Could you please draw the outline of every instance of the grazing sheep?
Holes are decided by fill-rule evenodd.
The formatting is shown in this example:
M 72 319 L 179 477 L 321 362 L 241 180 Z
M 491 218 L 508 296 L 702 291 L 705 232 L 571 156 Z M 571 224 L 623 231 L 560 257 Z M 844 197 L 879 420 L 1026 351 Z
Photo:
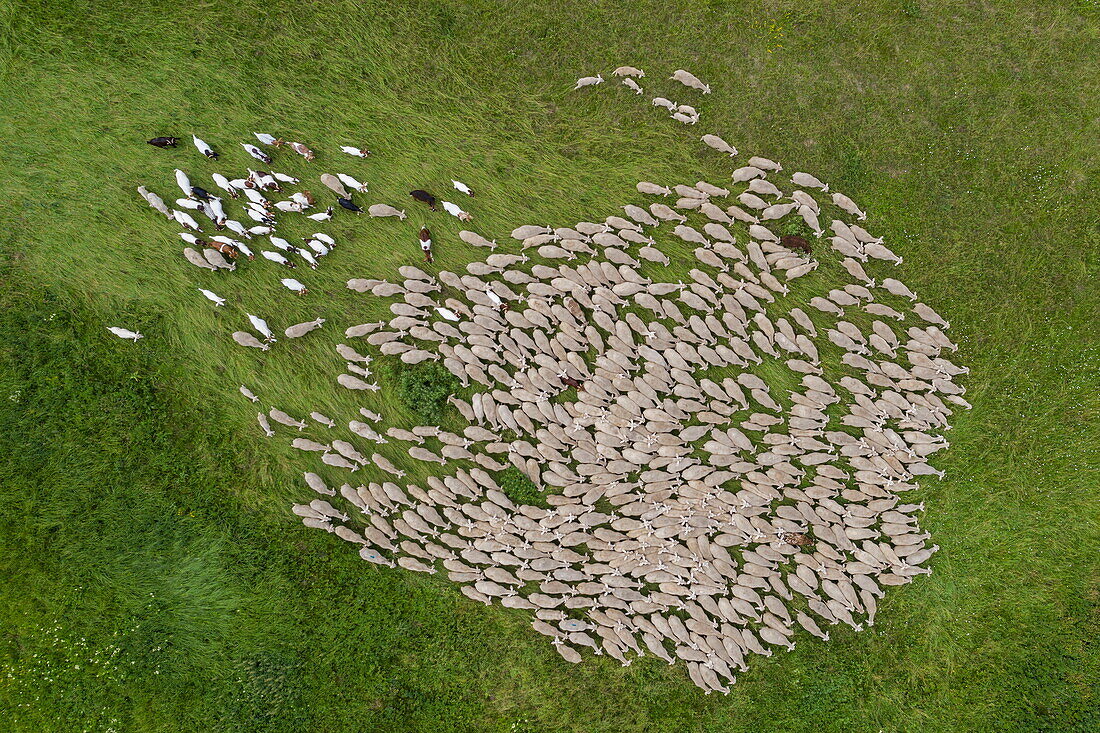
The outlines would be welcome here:
M 364 212 L 363 210 L 351 200 L 345 197 L 338 197 L 337 202 L 340 207 L 350 211 L 358 215 Z
M 370 216 L 375 217 L 397 217 L 403 221 L 407 216 L 405 211 L 397 209 L 391 206 L 384 204 L 372 204 L 367 210 Z
M 315 158 L 315 153 L 305 145 L 299 142 L 288 142 L 287 145 L 295 152 L 302 156 L 308 161 L 313 161 Z
M 254 403 L 259 401 L 258 397 L 249 389 L 245 386 L 239 386 L 239 392 L 248 399 Z
M 284 332 L 287 338 L 299 338 L 320 327 L 327 320 L 323 318 L 318 318 L 313 320 L 292 325 L 286 328 Z
M 705 94 L 709 94 L 711 91 L 710 85 L 704 83 L 691 73 L 681 69 L 677 69 L 669 79 L 677 81 L 686 86 L 701 91 Z
M 179 140 L 178 138 L 169 136 L 162 136 L 160 137 L 155 137 L 147 141 L 146 143 L 156 147 L 163 148 L 174 147 L 178 144 Z
M 471 197 L 474 197 L 474 192 L 465 183 L 452 179 L 451 178 L 451 182 L 454 189 Z
M 169 219 L 173 218 L 171 213 L 160 196 L 147 190 L 144 186 L 139 186 L 137 190 L 141 196 L 145 199 L 149 206 Z
M 652 105 L 666 108 L 667 110 L 671 112 L 675 111 L 677 105 L 666 98 L 660 97 L 656 97 L 652 99 Z
M 866 220 L 866 213 L 860 210 L 856 204 L 849 197 L 835 191 L 832 195 L 832 203 L 846 212 L 856 216 L 860 220 Z
M 201 253 L 192 248 L 188 247 L 183 250 L 184 257 L 192 264 L 199 267 L 213 271 L 219 269 L 207 261 Z
M 597 76 L 582 77 L 577 80 L 574 90 L 580 89 L 580 88 L 599 84 L 604 82 L 602 75 L 597 74 Z
M 357 191 L 363 193 L 368 192 L 368 186 L 366 183 L 362 183 L 350 175 L 342 173 L 337 173 L 336 176 L 343 185 L 348 186 Z
M 326 221 L 331 220 L 334 211 L 333 207 L 329 207 L 323 212 L 319 212 L 314 214 L 308 215 L 308 218 L 314 221 Z
M 756 178 L 764 177 L 767 172 L 758 167 L 749 165 L 739 168 L 733 172 L 731 177 L 734 182 L 746 182 Z
M 621 84 L 632 90 L 635 94 L 640 95 L 644 93 L 644 89 L 639 85 L 633 79 L 629 78 L 625 78 L 621 80 Z
M 864 248 L 864 253 L 872 258 L 890 261 L 896 266 L 902 264 L 903 258 L 897 255 L 888 248 L 883 245 L 876 243 L 867 243 Z
M 810 174 L 802 172 L 795 172 L 791 177 L 792 182 L 800 186 L 819 189 L 826 194 L 829 190 L 829 186 Z
M 636 184 L 636 189 L 641 193 L 646 194 L 659 195 L 667 197 L 672 193 L 671 189 L 651 183 L 642 181 Z
M 237 344 L 244 346 L 254 348 L 258 348 L 264 351 L 269 349 L 270 345 L 262 342 L 257 339 L 250 333 L 242 331 L 237 331 L 232 333 L 232 337 Z
M 645 73 L 643 70 L 630 66 L 619 66 L 612 73 L 613 76 L 622 77 L 636 77 L 641 78 L 645 77 Z
M 466 230 L 463 230 L 458 233 L 461 240 L 474 246 L 483 247 L 495 250 L 497 244 L 495 240 L 491 241 L 474 232 Z
M 326 173 L 320 176 L 321 183 L 338 195 L 337 196 L 344 198 L 350 198 L 350 194 L 346 189 L 339 176 Z
M 698 117 L 679 112 L 675 112 L 670 116 L 674 119 L 684 124 L 695 124 L 699 121 Z
M 737 149 L 718 136 L 711 134 L 702 135 L 701 141 L 710 147 L 722 153 L 726 153 L 731 157 L 735 157 L 738 153 Z

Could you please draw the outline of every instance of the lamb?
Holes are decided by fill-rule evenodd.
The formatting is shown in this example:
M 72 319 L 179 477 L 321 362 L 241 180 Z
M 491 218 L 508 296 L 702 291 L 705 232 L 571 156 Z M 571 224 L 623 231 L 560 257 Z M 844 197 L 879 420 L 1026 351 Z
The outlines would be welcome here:
M 261 342 L 248 332 L 240 331 L 232 332 L 232 338 L 240 345 L 253 348 L 258 348 L 264 351 L 269 349 L 270 345 Z
M 397 217 L 401 220 L 407 218 L 405 211 L 397 209 L 391 206 L 384 204 L 372 204 L 367 210 L 369 215 L 373 217 Z
M 632 90 L 635 94 L 640 95 L 644 93 L 644 89 L 639 85 L 633 79 L 629 78 L 625 78 L 621 80 L 621 84 Z
M 677 105 L 666 98 L 660 97 L 656 97 L 652 99 L 652 105 L 666 108 L 667 110 L 671 112 L 675 111 Z
M 645 77 L 644 71 L 635 67 L 629 66 L 619 66 L 612 73 L 613 76 L 622 77 L 634 77 L 641 78 Z
M 287 338 L 299 338 L 318 328 L 327 320 L 323 318 L 318 318 L 313 320 L 292 325 L 286 328 L 284 332 Z
M 684 124 L 691 124 L 693 125 L 697 123 L 699 119 L 697 116 L 693 116 L 677 111 L 671 115 L 672 118 Z
M 458 191 L 465 194 L 470 197 L 474 197 L 474 192 L 465 183 L 452 179 L 451 180 L 452 186 Z
M 594 77 L 582 77 L 577 80 L 574 90 L 589 86 L 596 85 L 604 82 L 604 78 L 598 74 Z
M 701 91 L 705 94 L 711 93 L 711 89 L 709 85 L 702 82 L 691 73 L 681 69 L 677 69 L 669 79 L 677 81 L 686 86 Z
M 255 403 L 259 401 L 258 397 L 253 393 L 250 389 L 243 385 L 239 386 L 239 392 L 244 396 L 251 401 Z
M 257 414 L 257 420 L 266 437 L 272 437 L 276 434 L 272 429 L 266 415 L 262 411 Z
M 107 327 L 108 331 L 120 338 L 131 340 L 136 343 L 140 339 L 144 337 L 141 333 L 121 327 Z

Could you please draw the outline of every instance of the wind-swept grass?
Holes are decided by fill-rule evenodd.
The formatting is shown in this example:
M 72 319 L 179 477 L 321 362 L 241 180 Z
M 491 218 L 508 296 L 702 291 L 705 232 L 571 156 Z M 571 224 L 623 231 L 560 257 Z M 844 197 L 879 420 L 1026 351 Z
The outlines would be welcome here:
M 14 4 L 2 11 L 0 118 L 0 300 L 0 717 L 11 730 L 745 730 L 1097 730 L 1098 487 L 1100 483 L 1100 297 L 1098 17 L 1089 3 L 879 2 L 838 6 L 787 2 L 464 4 L 241 2 L 150 9 L 138 2 Z M 635 181 L 721 180 L 727 164 L 696 139 L 713 130 L 742 149 L 818 175 L 871 211 L 870 225 L 906 260 L 903 279 L 951 321 L 974 410 L 955 417 L 943 480 L 922 482 L 923 524 L 940 546 L 931 576 L 886 595 L 875 627 L 755 662 L 727 698 L 703 697 L 682 672 L 646 658 L 625 669 L 603 658 L 568 667 L 526 624 L 524 614 L 474 605 L 444 579 L 370 567 L 344 544 L 295 524 L 287 509 L 304 492 L 290 448 L 262 438 L 235 387 L 245 381 L 271 406 L 344 415 L 355 402 L 332 384 L 338 327 L 379 317 L 380 305 L 343 287 L 349 277 L 383 277 L 420 259 L 414 225 L 432 226 L 439 268 L 455 269 L 479 254 L 457 241 L 458 222 L 411 206 L 409 188 L 444 190 L 452 175 L 476 188 L 474 229 L 498 240 L 517 224 L 598 220 L 637 198 Z M 339 217 L 327 230 L 342 244 L 309 279 L 310 297 L 290 297 L 266 263 L 217 279 L 184 263 L 174 231 L 135 197 L 140 183 L 169 196 L 175 166 L 200 179 L 250 162 L 238 145 L 255 129 L 303 140 L 320 151 L 313 165 L 281 152 L 276 169 L 311 177 L 337 167 L 371 184 L 365 199 L 410 209 L 407 223 Z M 685 129 L 615 84 L 569 93 L 574 78 L 625 63 L 647 68 L 646 89 L 699 106 L 704 121 Z M 279 327 L 321 316 L 331 320 L 320 332 L 260 354 L 228 342 L 248 311 Z M 161 152 L 143 144 L 149 136 L 193 132 L 224 152 L 224 164 L 209 163 L 189 147 Z M 661 77 L 687 67 L 715 87 L 706 99 L 678 90 Z M 368 404 L 392 420 L 412 418 L 391 394 Z M 117 341 L 104 326 L 136 326 L 148 336 L 135 346 Z M 340 143 L 365 143 L 376 156 L 360 163 L 333 151 Z M 201 285 L 231 299 L 217 311 L 194 291 Z

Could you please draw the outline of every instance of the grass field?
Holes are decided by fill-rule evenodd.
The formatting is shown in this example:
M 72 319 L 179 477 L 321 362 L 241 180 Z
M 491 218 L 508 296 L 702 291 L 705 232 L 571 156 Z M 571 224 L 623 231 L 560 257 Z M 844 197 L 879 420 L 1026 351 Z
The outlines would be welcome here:
M 0 191 L 0 729 L 16 731 L 552 731 L 1092 731 L 1100 729 L 1100 561 L 1100 64 L 1100 6 L 1093 0 L 1052 3 L 893 1 L 839 4 L 789 2 L 615 3 L 293 3 L 240 0 L 231 4 L 152 8 L 140 3 L 12 3 L 1 7 Z M 379 312 L 342 286 L 350 276 L 384 276 L 420 257 L 408 232 L 428 215 L 410 209 L 410 222 L 339 219 L 327 230 L 345 244 L 311 278 L 310 298 L 289 297 L 268 267 L 248 268 L 214 289 L 232 302 L 217 312 L 193 290 L 213 282 L 179 258 L 179 239 L 133 192 L 142 182 L 167 195 L 177 165 L 198 177 L 249 161 L 237 145 L 254 129 L 316 144 L 318 162 L 291 161 L 278 169 L 316 175 L 341 143 L 364 142 L 376 157 L 340 168 L 371 182 L 370 200 L 406 206 L 408 188 L 460 178 L 475 187 L 476 231 L 500 238 L 517 224 L 599 220 L 635 198 L 635 181 L 719 180 L 725 165 L 697 137 L 712 130 L 741 148 L 815 173 L 869 208 L 869 224 L 906 260 L 904 280 L 951 321 L 973 410 L 955 417 L 951 449 L 935 461 L 947 477 L 924 482 L 922 524 L 940 547 L 930 576 L 886 595 L 875 626 L 754 662 L 728 697 L 702 696 L 681 670 L 647 658 L 625 668 L 602 657 L 569 667 L 515 612 L 473 604 L 445 579 L 375 568 L 327 535 L 300 527 L 287 509 L 304 495 L 290 449 L 263 439 L 236 387 L 242 381 L 289 411 L 345 411 L 350 399 L 332 393 L 333 331 L 261 355 L 228 342 L 248 309 L 283 325 L 322 315 L 340 327 Z M 626 63 L 645 67 L 658 94 L 672 68 L 691 68 L 716 90 L 699 104 L 704 122 L 686 129 L 613 84 L 570 93 L 574 78 Z M 225 152 L 224 164 L 209 163 L 188 147 L 164 152 L 143 144 L 152 135 L 194 132 Z M 457 221 L 433 218 L 440 267 L 455 268 L 478 254 L 456 241 Z M 120 342 L 103 328 L 132 325 L 147 335 L 137 346 Z M 405 409 L 391 400 L 382 410 L 399 418 Z

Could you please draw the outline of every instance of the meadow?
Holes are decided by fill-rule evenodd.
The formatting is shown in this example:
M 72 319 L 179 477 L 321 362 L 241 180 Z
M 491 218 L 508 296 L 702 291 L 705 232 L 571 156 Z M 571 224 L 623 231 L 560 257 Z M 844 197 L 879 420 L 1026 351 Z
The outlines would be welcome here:
M 243 1 L 152 8 L 140 3 L 12 3 L 0 8 L 0 630 L 0 729 L 16 731 L 800 731 L 1088 731 L 1100 729 L 1100 561 L 1100 65 L 1100 8 L 1096 3 L 880 1 L 855 4 L 774 2 L 616 3 L 296 3 Z M 936 458 L 946 477 L 922 481 L 923 525 L 940 547 L 929 576 L 886 594 L 873 629 L 837 630 L 828 644 L 803 637 L 794 651 L 755 661 L 727 697 L 703 696 L 680 669 L 646 657 L 625 669 L 605 657 L 567 666 L 529 627 L 524 614 L 471 603 L 448 580 L 370 566 L 333 537 L 301 527 L 288 508 L 304 496 L 299 464 L 284 443 L 265 441 L 237 387 L 242 381 L 290 412 L 346 410 L 353 397 L 333 393 L 333 331 L 258 354 L 230 342 L 247 309 L 283 326 L 322 315 L 339 327 L 376 318 L 381 307 L 343 287 L 349 277 L 383 277 L 421 258 L 409 225 L 432 222 L 439 268 L 454 269 L 482 254 L 458 242 L 459 222 L 412 209 L 407 190 L 460 178 L 476 188 L 474 229 L 501 240 L 516 224 L 597 221 L 636 199 L 635 181 L 718 180 L 725 163 L 697 141 L 705 131 L 825 179 L 870 210 L 869 224 L 905 259 L 904 280 L 951 321 L 972 409 L 953 418 L 952 448 Z M 176 166 L 198 177 L 250 162 L 238 145 L 255 129 L 309 142 L 320 152 L 313 165 L 284 155 L 286 172 L 316 176 L 341 144 L 364 143 L 375 157 L 340 167 L 371 183 L 368 200 L 410 208 L 408 223 L 338 217 L 327 230 L 343 243 L 311 278 L 311 295 L 299 300 L 280 288 L 272 267 L 248 268 L 216 282 L 183 261 L 175 231 L 136 197 L 137 184 L 168 194 Z M 670 70 L 688 67 L 715 88 L 698 106 L 704 121 L 687 129 L 614 84 L 571 93 L 574 79 L 628 63 L 646 68 L 658 94 Z M 188 146 L 165 152 L 144 144 L 150 136 L 194 132 L 224 152 L 223 163 L 208 162 Z M 147 335 L 135 346 L 107 334 L 106 325 L 132 325 Z M 217 311 L 194 291 L 211 283 L 231 304 Z M 407 406 L 388 398 L 379 407 L 389 418 L 408 417 Z

